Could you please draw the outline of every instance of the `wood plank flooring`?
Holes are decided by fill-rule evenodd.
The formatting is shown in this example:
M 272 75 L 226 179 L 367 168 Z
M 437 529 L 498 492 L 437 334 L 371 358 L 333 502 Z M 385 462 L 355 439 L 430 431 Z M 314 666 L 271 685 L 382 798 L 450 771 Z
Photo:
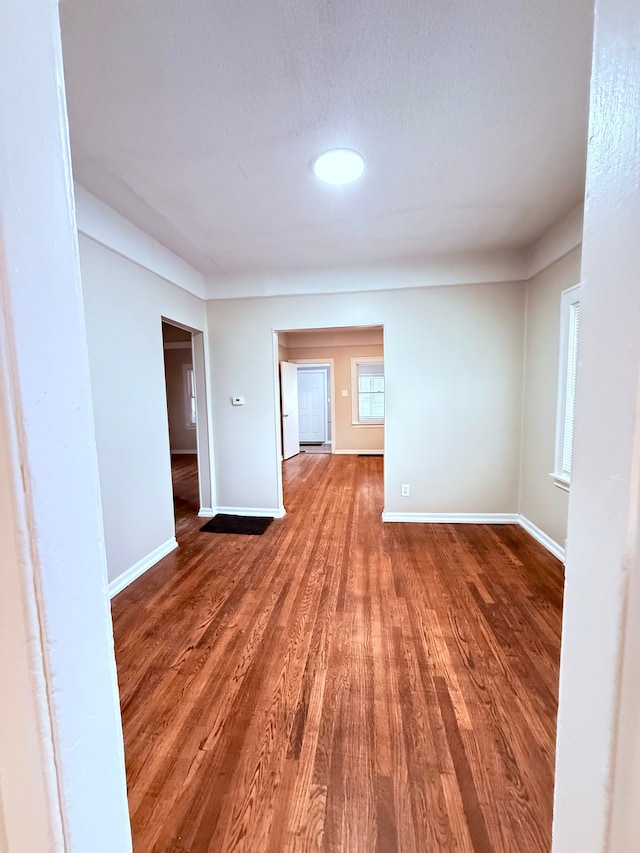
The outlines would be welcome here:
M 560 564 L 517 526 L 381 524 L 383 458 L 302 454 L 284 464 L 286 518 L 274 521 L 262 537 L 199 533 L 194 459 L 182 456 L 174 465 L 179 548 L 113 600 L 113 614 L 126 750 L 130 808 L 136 853 L 279 853 L 286 851 L 364 853 L 455 851 L 531 853 L 550 850 L 555 732 L 563 577 Z

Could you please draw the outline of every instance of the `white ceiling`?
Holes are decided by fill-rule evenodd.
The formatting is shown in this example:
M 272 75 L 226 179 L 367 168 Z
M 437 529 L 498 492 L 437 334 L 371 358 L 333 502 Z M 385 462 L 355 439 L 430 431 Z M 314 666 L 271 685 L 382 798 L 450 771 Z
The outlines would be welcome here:
M 403 0 L 267 0 L 65 0 L 60 6 L 75 179 L 82 185 L 205 274 L 376 263 L 393 259 L 524 247 L 530 244 L 581 199 L 583 193 L 593 4 L 588 0 Z M 360 182 L 340 188 L 320 184 L 309 170 L 315 154 L 334 146 L 354 147 L 364 153 L 368 169 Z

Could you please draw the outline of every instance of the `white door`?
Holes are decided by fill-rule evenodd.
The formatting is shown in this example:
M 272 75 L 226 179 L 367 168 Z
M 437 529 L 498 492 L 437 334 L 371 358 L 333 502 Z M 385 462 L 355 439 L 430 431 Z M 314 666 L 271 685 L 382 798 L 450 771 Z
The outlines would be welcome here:
M 324 443 L 325 439 L 327 389 L 326 388 L 326 372 L 320 370 L 314 371 L 298 370 L 299 438 L 300 442 L 317 442 Z
M 289 362 L 280 363 L 281 383 L 282 442 L 283 446 L 283 458 L 287 459 L 299 453 L 298 389 L 298 374 L 297 365 Z

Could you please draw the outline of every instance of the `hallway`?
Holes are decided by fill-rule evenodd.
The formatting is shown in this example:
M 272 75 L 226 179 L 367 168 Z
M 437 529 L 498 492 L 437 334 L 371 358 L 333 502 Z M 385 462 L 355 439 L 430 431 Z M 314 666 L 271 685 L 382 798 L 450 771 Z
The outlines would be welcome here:
M 130 808 L 136 853 L 214 853 L 279 851 L 491 851 L 541 853 L 550 848 L 555 732 L 563 576 L 560 564 L 516 526 L 381 524 L 383 458 L 304 453 L 284 465 L 286 518 L 274 521 L 262 537 L 200 534 L 190 456 L 174 460 L 178 549 L 113 599 L 113 614 L 126 750 Z

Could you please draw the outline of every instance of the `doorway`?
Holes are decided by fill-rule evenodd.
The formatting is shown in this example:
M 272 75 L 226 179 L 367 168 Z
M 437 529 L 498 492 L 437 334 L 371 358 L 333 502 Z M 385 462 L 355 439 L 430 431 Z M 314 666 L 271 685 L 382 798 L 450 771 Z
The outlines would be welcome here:
M 298 401 L 300 433 L 299 438 L 301 452 L 316 452 L 329 453 L 333 452 L 332 431 L 332 405 L 333 401 L 332 382 L 332 366 L 331 362 L 314 364 L 298 361 Z
M 306 360 L 297 359 L 289 361 L 281 361 L 279 366 L 280 376 L 280 392 L 282 435 L 282 450 L 283 460 L 287 460 L 300 452 L 318 452 L 329 453 L 333 452 L 331 407 L 334 394 L 333 387 L 333 359 L 329 359 L 324 363 L 310 363 Z
M 299 421 L 299 435 L 300 445 L 321 445 L 326 441 L 327 427 L 327 378 L 325 372 L 318 370 L 305 370 L 298 367 L 298 399 Z
M 274 331 L 274 364 L 277 380 L 276 415 L 280 423 L 281 458 L 283 462 L 300 453 L 320 452 L 371 456 L 384 454 L 384 398 L 384 329 L 381 325 L 365 327 L 341 327 Z M 282 490 L 282 470 L 279 470 L 279 483 Z
M 212 502 L 211 459 L 206 398 L 204 340 L 203 333 L 163 318 L 162 328 L 168 427 L 176 532 L 179 536 L 181 520 L 194 515 L 212 515 Z

